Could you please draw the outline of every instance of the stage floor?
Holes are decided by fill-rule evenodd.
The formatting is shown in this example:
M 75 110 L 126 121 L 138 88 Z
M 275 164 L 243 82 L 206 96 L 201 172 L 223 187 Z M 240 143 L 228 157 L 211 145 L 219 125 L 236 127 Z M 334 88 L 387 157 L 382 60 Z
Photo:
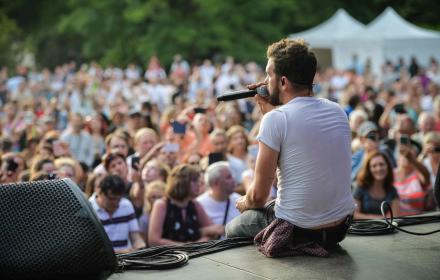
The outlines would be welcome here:
M 416 236 L 400 232 L 394 234 L 379 236 L 361 236 L 349 235 L 341 244 L 341 248 L 332 253 L 329 258 L 322 258 L 306 256 L 299 256 L 275 259 L 267 258 L 257 251 L 254 246 L 250 246 L 233 249 L 189 260 L 188 264 L 180 268 L 161 271 L 131 271 L 113 275 L 108 279 L 115 280 L 161 279 L 241 279 L 364 279 L 368 280 L 397 279 L 440 279 L 440 233 L 426 236 Z M 404 229 L 423 232 L 440 229 L 440 223 L 404 227 Z

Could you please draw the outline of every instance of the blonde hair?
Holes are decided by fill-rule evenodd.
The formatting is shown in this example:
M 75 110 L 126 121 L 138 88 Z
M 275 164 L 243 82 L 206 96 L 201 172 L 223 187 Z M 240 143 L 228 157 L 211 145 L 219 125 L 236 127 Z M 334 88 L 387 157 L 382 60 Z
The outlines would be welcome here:
M 228 141 L 228 152 L 232 152 L 233 147 L 234 147 L 231 142 L 232 137 L 237 133 L 242 133 L 243 137 L 244 136 L 246 143 L 246 148 L 249 144 L 249 141 L 245 130 L 243 126 L 239 125 L 233 125 L 227 130 L 226 134 Z
M 440 144 L 440 133 L 434 131 L 432 132 L 428 132 L 423 138 L 423 145 L 425 145 L 430 142 L 437 143 L 435 144 Z
M 63 166 L 68 166 L 75 170 L 76 165 L 76 161 L 74 159 L 67 157 L 62 157 L 55 159 L 54 164 L 57 170 Z
M 134 144 L 136 145 L 139 141 L 139 140 L 143 135 L 148 134 L 152 135 L 156 138 L 156 142 L 158 137 L 156 131 L 150 128 L 145 127 L 140 129 L 136 132 L 136 133 L 134 137 Z
M 165 196 L 166 184 L 166 183 L 160 180 L 156 180 L 150 183 L 145 186 L 144 201 L 144 209 L 143 207 L 144 213 L 150 213 L 153 205 L 150 202 L 148 198 L 150 194 L 154 191 L 162 191 Z
M 433 108 L 436 110 L 440 110 L 440 95 L 437 95 L 434 99 L 433 104 Z

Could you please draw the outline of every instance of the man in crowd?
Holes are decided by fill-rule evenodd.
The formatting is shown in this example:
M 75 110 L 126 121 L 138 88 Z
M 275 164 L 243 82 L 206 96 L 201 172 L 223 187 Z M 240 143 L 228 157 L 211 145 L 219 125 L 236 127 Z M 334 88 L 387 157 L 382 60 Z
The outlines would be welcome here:
M 102 179 L 95 197 L 94 195 L 89 199 L 94 209 L 102 223 L 116 253 L 129 252 L 146 246 L 141 236 L 139 227 L 132 204 L 129 200 L 123 197 L 126 188 L 124 180 L 117 175 L 107 175 Z
M 240 212 L 235 208 L 235 204 L 240 195 L 234 192 L 235 182 L 231 174 L 228 163 L 224 161 L 220 161 L 210 165 L 205 172 L 205 184 L 208 188 L 206 192 L 205 192 L 196 199 L 202 206 L 209 217 L 214 224 L 224 225 L 240 214 Z
M 361 146 L 360 149 L 353 153 L 352 158 L 351 167 L 352 165 L 351 177 L 352 181 L 356 180 L 356 177 L 361 167 L 363 159 L 364 159 L 365 155 L 375 150 L 379 149 L 379 133 L 378 128 L 373 122 L 367 121 L 362 123 L 359 128 L 357 132 Z

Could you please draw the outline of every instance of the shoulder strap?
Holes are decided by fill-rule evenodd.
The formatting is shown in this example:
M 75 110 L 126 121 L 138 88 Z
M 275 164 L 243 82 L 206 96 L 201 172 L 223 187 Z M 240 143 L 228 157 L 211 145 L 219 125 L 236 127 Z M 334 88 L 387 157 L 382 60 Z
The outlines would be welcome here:
M 224 217 L 223 221 L 223 225 L 226 225 L 227 218 L 229 210 L 230 204 L 230 199 L 229 196 L 226 204 L 226 205 Z

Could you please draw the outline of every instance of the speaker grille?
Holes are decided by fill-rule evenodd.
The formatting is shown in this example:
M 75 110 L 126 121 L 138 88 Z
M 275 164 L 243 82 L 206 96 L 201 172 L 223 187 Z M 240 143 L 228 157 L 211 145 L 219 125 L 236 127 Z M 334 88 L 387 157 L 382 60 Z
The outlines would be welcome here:
M 0 271 L 9 278 L 30 278 L 60 275 L 88 275 L 104 273 L 111 273 L 114 269 L 116 261 L 108 238 L 98 220 L 77 186 L 71 180 L 53 180 L 27 183 L 0 185 Z

